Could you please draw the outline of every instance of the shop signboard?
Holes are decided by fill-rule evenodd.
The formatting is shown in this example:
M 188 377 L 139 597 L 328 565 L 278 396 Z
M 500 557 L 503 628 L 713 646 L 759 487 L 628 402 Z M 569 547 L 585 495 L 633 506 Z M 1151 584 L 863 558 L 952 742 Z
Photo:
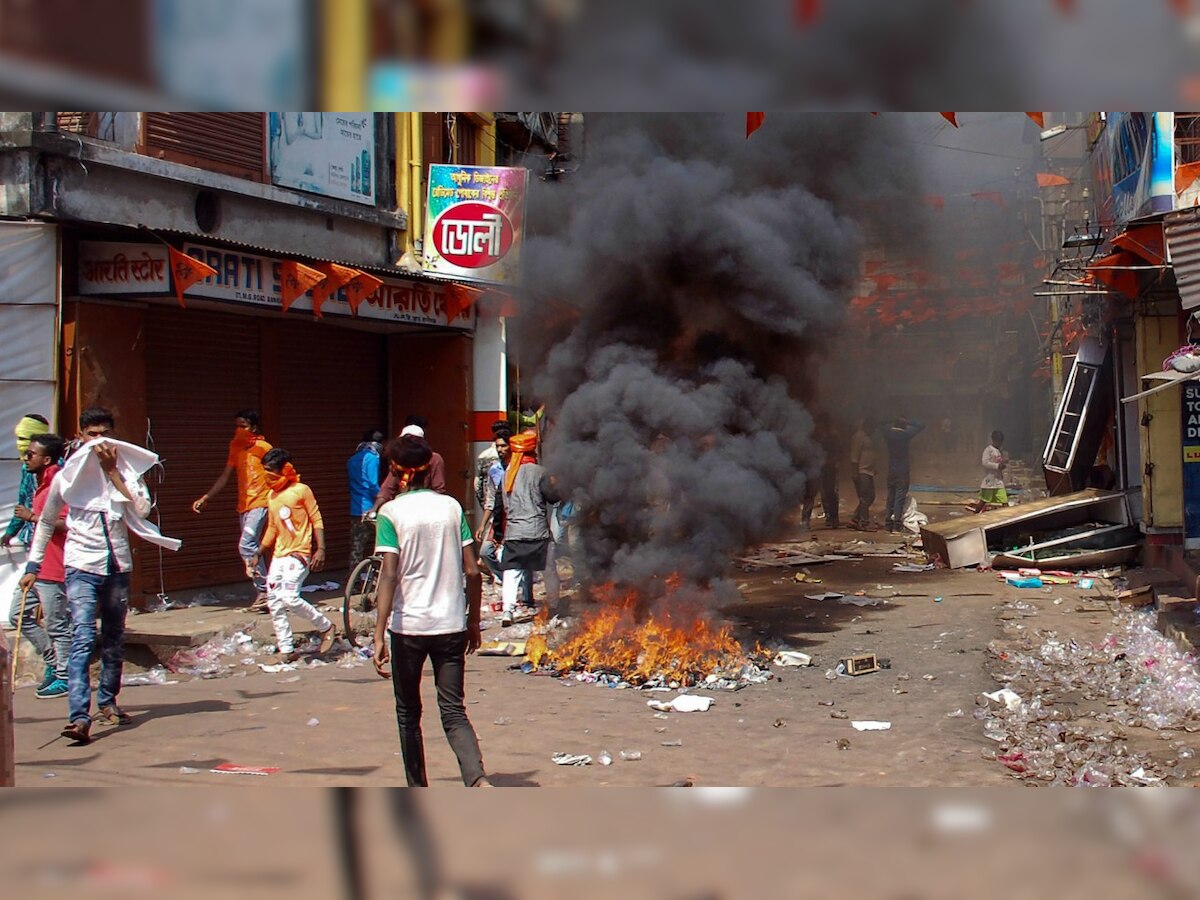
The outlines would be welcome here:
M 1171 211 L 1175 204 L 1174 179 L 1174 112 L 1107 112 L 1104 131 L 1099 134 L 1095 157 L 1095 173 L 1102 203 L 1101 222 L 1121 224 L 1148 215 Z
M 272 182 L 277 185 L 374 206 L 378 171 L 375 158 L 374 114 L 367 112 L 269 112 L 269 160 Z
M 1182 498 L 1184 513 L 1184 536 L 1186 549 L 1200 549 L 1200 382 L 1186 381 L 1181 384 L 1182 437 L 1183 455 Z
M 167 248 L 160 244 L 117 243 L 84 241 L 79 244 L 79 291 L 80 295 L 148 294 L 169 295 L 172 291 L 167 279 Z M 179 249 L 215 269 L 217 274 L 186 289 L 185 298 L 204 298 L 282 311 L 282 259 L 186 241 Z M 446 285 L 430 281 L 378 276 L 384 285 L 363 300 L 358 309 L 358 318 L 376 321 L 470 329 L 474 327 L 474 309 L 450 322 L 446 311 Z M 341 288 L 322 304 L 323 316 L 352 317 L 345 289 Z M 293 302 L 287 315 L 313 310 L 310 291 Z M 133 272 L 155 274 L 161 261 L 162 278 L 136 278 Z
M 499 284 L 514 285 L 519 281 L 528 170 L 521 168 L 435 164 L 430 167 L 422 262 L 426 271 L 454 279 Z

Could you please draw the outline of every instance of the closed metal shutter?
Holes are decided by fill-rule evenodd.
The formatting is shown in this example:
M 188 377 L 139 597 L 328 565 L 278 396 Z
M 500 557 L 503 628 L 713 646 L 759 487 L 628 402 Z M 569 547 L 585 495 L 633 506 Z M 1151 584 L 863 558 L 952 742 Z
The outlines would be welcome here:
M 208 490 L 224 467 L 237 410 L 260 404 L 260 320 L 250 317 L 188 309 L 152 307 L 146 311 L 147 412 L 150 446 L 163 460 L 163 471 L 149 474 L 147 482 L 156 499 L 163 533 L 183 540 L 181 551 L 161 553 L 162 578 L 167 591 L 246 580 L 236 548 L 238 533 L 235 477 L 199 516 L 192 511 L 191 503 Z M 157 549 L 147 546 L 142 554 L 146 590 L 159 590 L 159 563 Z
M 265 182 L 266 113 L 188 113 L 166 112 L 162 113 L 146 113 L 144 119 L 144 151 L 147 155 L 260 182 Z
M 268 439 L 292 453 L 294 466 L 314 492 L 325 523 L 328 567 L 332 573 L 345 568 L 349 551 L 350 505 L 346 465 L 365 429 L 373 427 L 386 428 L 387 396 L 386 338 L 382 334 L 312 322 L 286 320 L 277 324 L 277 369 L 265 377 L 278 384 L 278 404 L 270 421 L 275 423 Z

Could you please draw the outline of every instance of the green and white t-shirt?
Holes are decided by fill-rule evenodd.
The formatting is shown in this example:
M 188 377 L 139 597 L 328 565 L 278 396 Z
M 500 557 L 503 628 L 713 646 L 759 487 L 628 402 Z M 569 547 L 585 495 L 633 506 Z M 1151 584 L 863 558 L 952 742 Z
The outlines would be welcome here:
M 462 548 L 473 543 L 473 536 L 461 505 L 451 497 L 423 489 L 403 494 L 381 506 L 377 519 L 375 553 L 395 553 L 399 556 L 397 579 L 389 630 L 398 634 L 417 635 L 451 634 L 466 630 L 466 616 Z

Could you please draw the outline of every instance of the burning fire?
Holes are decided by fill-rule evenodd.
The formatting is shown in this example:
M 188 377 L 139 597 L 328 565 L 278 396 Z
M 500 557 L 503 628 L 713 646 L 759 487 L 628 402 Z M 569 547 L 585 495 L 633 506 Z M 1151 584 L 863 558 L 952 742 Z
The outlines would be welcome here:
M 593 590 L 593 596 L 600 601 L 600 608 L 586 615 L 574 632 L 558 647 L 550 649 L 545 636 L 548 613 L 539 613 L 526 646 L 527 660 L 536 667 L 548 666 L 558 671 L 585 670 L 600 673 L 618 674 L 635 685 L 658 677 L 685 685 L 693 684 L 719 669 L 738 668 L 747 661 L 746 653 L 734 638 L 728 625 L 716 626 L 679 601 L 664 603 L 661 612 L 647 614 L 645 598 L 634 589 L 621 594 L 610 584 Z M 678 593 L 678 580 L 668 581 L 668 598 Z

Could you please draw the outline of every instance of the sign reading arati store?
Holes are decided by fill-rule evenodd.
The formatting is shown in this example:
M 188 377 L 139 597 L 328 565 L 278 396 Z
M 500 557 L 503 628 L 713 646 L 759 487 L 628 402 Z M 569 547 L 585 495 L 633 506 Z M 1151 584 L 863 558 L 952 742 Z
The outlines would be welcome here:
M 170 294 L 166 247 L 161 244 L 148 244 L 82 241 L 79 246 L 79 293 L 84 296 L 95 295 Z M 184 297 L 206 298 L 282 311 L 281 260 L 273 258 L 185 241 L 182 251 L 216 269 L 218 274 L 188 288 Z M 444 284 L 405 278 L 383 278 L 383 285 L 359 305 L 358 317 L 371 320 L 470 329 L 474 324 L 474 313 L 448 321 Z M 352 317 L 344 287 L 324 302 L 321 312 L 325 315 Z M 287 315 L 313 310 L 310 291 L 294 302 Z
M 1184 511 L 1184 531 L 1185 549 L 1200 549 L 1200 382 L 1186 381 L 1181 384 L 1182 437 L 1183 451 L 1182 499 Z

